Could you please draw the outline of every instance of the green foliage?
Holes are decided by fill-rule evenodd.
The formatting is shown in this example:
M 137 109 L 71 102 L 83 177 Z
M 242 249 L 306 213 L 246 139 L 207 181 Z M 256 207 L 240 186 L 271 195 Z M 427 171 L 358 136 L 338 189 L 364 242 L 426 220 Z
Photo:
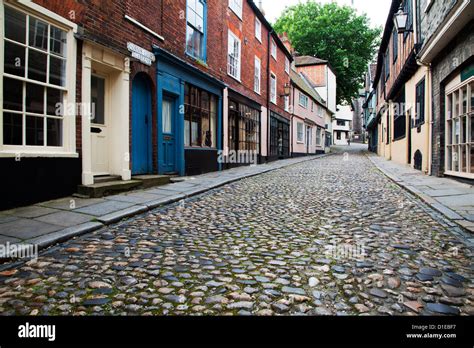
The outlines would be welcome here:
M 337 76 L 337 99 L 338 105 L 344 101 L 350 102 L 352 97 L 357 96 L 358 89 L 362 88 L 363 77 L 369 63 L 373 58 L 379 44 L 381 28 L 371 28 L 367 15 L 358 16 L 353 8 L 346 6 L 338 6 L 335 2 L 323 5 L 311 0 L 306 3 L 302 3 L 287 8 L 274 26 L 275 30 L 279 33 L 286 32 L 294 48 L 302 55 L 311 55 L 329 61 Z

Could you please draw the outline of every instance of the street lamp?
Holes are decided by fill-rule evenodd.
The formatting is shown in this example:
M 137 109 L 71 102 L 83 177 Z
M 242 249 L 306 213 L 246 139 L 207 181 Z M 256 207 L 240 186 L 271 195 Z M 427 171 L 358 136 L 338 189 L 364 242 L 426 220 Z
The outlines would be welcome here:
M 289 83 L 285 83 L 284 88 L 284 94 L 280 96 L 283 97 L 285 97 L 290 95 L 291 93 L 291 87 Z
M 395 26 L 396 27 L 399 34 L 407 32 L 412 32 L 412 30 L 407 28 L 408 17 L 408 13 L 404 11 L 403 4 L 404 3 L 400 3 L 399 11 L 395 14 L 394 18 Z

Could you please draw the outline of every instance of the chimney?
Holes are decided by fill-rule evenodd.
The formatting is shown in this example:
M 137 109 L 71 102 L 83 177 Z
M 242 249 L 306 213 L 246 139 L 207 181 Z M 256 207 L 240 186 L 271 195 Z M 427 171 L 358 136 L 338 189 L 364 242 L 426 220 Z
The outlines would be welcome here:
M 259 0 L 259 4 L 258 7 L 261 13 L 265 16 L 265 12 L 263 8 L 263 1 L 261 0 Z

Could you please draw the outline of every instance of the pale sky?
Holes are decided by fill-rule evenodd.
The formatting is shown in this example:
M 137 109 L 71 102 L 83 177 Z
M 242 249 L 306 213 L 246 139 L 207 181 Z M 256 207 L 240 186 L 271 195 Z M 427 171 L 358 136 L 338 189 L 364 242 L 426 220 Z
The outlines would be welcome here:
M 371 26 L 380 26 L 384 27 L 387 19 L 388 14 L 391 4 L 391 0 L 317 0 L 317 2 L 324 3 L 336 2 L 341 5 L 353 5 L 359 14 L 366 13 L 370 19 Z M 305 2 L 308 0 L 262 0 L 266 18 L 273 24 L 287 6 L 295 5 L 301 2 Z M 253 0 L 258 5 L 260 0 Z

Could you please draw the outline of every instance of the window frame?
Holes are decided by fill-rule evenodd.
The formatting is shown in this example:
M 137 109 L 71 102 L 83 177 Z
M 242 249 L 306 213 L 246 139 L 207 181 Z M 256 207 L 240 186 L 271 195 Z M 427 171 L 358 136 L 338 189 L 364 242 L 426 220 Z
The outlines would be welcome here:
M 397 61 L 398 57 L 398 42 L 399 44 L 398 36 L 398 32 L 395 27 L 394 31 L 393 29 L 392 42 L 393 60 L 393 64 Z
M 465 178 L 474 179 L 474 162 L 473 164 L 474 143 L 474 77 L 470 77 L 465 80 L 446 90 L 444 94 L 445 101 L 444 105 L 445 119 L 445 157 L 444 155 L 445 174 Z M 466 113 L 463 109 L 463 99 L 461 93 L 465 89 L 466 95 Z M 465 151 L 465 159 L 463 156 L 463 148 Z M 467 171 L 462 171 L 465 165 Z M 455 130 L 459 128 L 459 135 Z
M 277 85 L 278 87 L 277 81 L 277 77 L 275 73 L 271 72 L 270 75 L 270 100 L 273 104 L 277 105 L 277 96 L 278 92 Z M 273 80 L 274 82 L 274 87 L 275 91 L 274 96 L 272 91 L 273 89 Z
M 242 55 L 241 57 L 242 51 L 242 44 L 240 38 L 229 29 L 228 34 L 228 38 L 227 67 L 227 71 L 228 75 L 235 79 L 239 82 L 241 82 L 241 67 Z M 232 75 L 230 69 L 231 71 L 230 56 L 230 40 L 231 38 L 237 42 L 239 43 L 239 50 L 238 54 L 239 54 L 237 63 L 237 67 L 235 67 L 235 68 L 237 72 L 237 76 Z
M 298 144 L 304 144 L 305 142 L 305 124 L 302 122 L 296 122 L 297 126 L 296 132 L 297 134 L 296 140 Z M 301 129 L 300 131 L 300 127 L 301 125 Z
M 28 145 L 14 145 L 4 144 L 3 134 L 4 116 L 4 104 L 0 102 L 0 158 L 21 157 L 44 157 L 67 158 L 78 158 L 79 154 L 76 151 L 76 68 L 75 59 L 69 58 L 77 56 L 77 43 L 74 35 L 77 31 L 78 25 L 37 4 L 27 2 L 20 5 L 1 2 L 0 7 L 0 15 L 2 19 L 0 27 L 0 44 L 3 48 L 6 42 L 16 43 L 25 48 L 25 58 L 29 47 L 33 47 L 29 44 L 29 29 L 30 17 L 48 24 L 48 47 L 46 51 L 42 50 L 47 56 L 47 62 L 49 62 L 49 55 L 56 56 L 56 54 L 50 52 L 51 28 L 54 27 L 65 32 L 64 55 L 64 85 L 62 86 L 26 78 L 26 69 L 24 77 L 5 73 L 4 68 L 5 49 L 0 54 L 0 93 L 3 101 L 3 78 L 9 78 L 22 82 L 24 93 L 27 83 L 44 87 L 46 95 L 48 87 L 62 91 L 63 114 L 60 118 L 62 123 L 61 134 L 61 146 L 48 146 L 46 140 L 42 146 Z M 25 43 L 18 43 L 5 37 L 5 6 L 25 15 Z M 22 116 L 22 143 L 26 143 L 26 115 L 31 113 L 26 111 L 25 100 L 26 96 L 23 95 L 22 111 L 15 112 Z M 48 131 L 47 120 L 51 115 L 54 119 L 59 117 L 48 114 L 46 107 L 48 102 L 44 99 L 45 109 L 41 116 L 44 120 L 43 129 L 44 134 Z M 49 63 L 45 74 L 49 77 Z M 72 110 L 70 106 L 75 106 Z
M 417 128 L 425 123 L 426 105 L 426 77 L 424 77 L 416 84 L 415 91 L 415 101 L 416 105 L 415 112 L 415 116 L 413 124 L 413 128 Z M 423 94 L 422 97 L 419 93 L 422 86 L 422 90 Z
M 277 61 L 277 46 L 275 41 L 272 37 L 271 42 L 271 56 L 275 59 L 273 60 Z
M 259 57 L 257 56 L 255 56 L 254 63 L 254 92 L 260 95 L 261 95 L 261 78 L 262 74 L 261 67 L 261 61 Z M 258 63 L 258 77 L 257 74 L 257 61 Z M 258 82 L 258 89 L 257 86 L 257 80 Z
M 243 18 L 243 0 L 229 0 L 229 8 L 235 13 L 238 18 L 242 20 Z M 237 7 L 233 7 L 236 5 L 237 5 Z M 239 4 L 236 3 L 238 2 Z
M 188 51 L 187 38 L 187 30 L 189 25 L 193 30 L 200 31 L 189 23 L 189 13 L 188 8 L 189 10 L 188 1 L 190 0 L 186 0 L 186 34 L 185 51 L 187 55 L 195 59 L 203 61 L 205 64 L 207 61 L 207 0 L 195 0 L 201 2 L 203 6 L 203 29 L 202 33 L 203 37 L 201 43 L 202 47 L 201 48 L 202 53 L 202 57 L 197 56 L 192 53 Z
M 262 24 L 258 17 L 255 17 L 255 36 L 257 40 L 261 43 L 262 43 Z M 258 26 L 259 30 L 257 32 L 257 24 L 258 22 Z
M 309 97 L 302 92 L 300 90 L 299 95 L 299 106 L 304 107 L 302 108 L 306 109 L 308 108 L 309 98 Z M 301 101 L 303 100 L 304 102 Z
M 286 55 L 285 58 L 285 71 L 289 76 L 290 72 L 290 61 L 288 57 Z

